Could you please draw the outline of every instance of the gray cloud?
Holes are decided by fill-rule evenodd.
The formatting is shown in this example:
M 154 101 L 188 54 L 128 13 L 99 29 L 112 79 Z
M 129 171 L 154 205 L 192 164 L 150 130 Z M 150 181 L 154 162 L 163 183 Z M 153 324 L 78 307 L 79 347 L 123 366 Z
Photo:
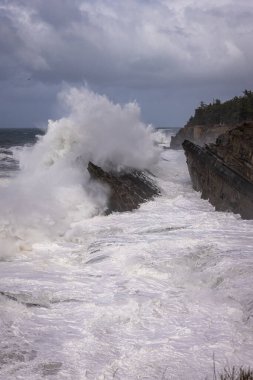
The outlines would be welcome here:
M 93 88 L 106 93 L 116 99 L 130 100 L 136 98 L 144 109 L 144 117 L 157 124 L 164 124 L 166 119 L 168 123 L 182 124 L 189 116 L 189 110 L 196 106 L 196 102 L 209 97 L 228 97 L 240 93 L 245 87 L 252 88 L 253 52 L 252 46 L 253 20 L 253 3 L 249 0 L 241 0 L 239 4 L 236 0 L 180 0 L 176 1 L 164 0 L 150 1 L 136 0 L 52 0 L 0 0 L 0 77 L 2 91 L 18 101 L 22 98 L 32 101 L 41 88 L 48 91 L 50 102 L 46 98 L 41 108 L 45 114 L 45 119 L 52 114 L 52 93 L 64 82 L 75 84 L 86 82 Z M 182 111 L 177 117 L 174 111 L 181 107 Z M 22 110 L 19 103 L 19 115 L 22 119 Z M 36 116 L 31 109 L 31 121 Z M 170 102 L 166 107 L 165 98 Z M 40 120 L 43 112 L 38 112 Z

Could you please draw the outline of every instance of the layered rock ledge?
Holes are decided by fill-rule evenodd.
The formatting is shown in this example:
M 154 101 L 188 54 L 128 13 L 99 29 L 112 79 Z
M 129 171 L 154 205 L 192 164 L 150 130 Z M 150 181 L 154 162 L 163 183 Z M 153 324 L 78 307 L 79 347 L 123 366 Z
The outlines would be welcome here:
M 253 122 L 247 122 L 233 129 L 218 137 L 216 143 L 201 147 L 187 140 L 183 142 L 183 146 L 187 159 L 187 163 L 194 190 L 202 192 L 202 198 L 209 200 L 211 204 L 215 206 L 216 210 L 225 211 L 231 211 L 235 213 L 239 213 L 244 219 L 253 219 Z
M 182 145 L 184 140 L 188 140 L 197 144 L 200 146 L 211 143 L 215 142 L 218 136 L 236 127 L 232 125 L 217 124 L 215 125 L 197 125 L 191 126 L 187 125 L 180 129 L 176 135 L 171 137 L 171 141 L 170 146 L 171 149 L 182 149 Z
M 109 187 L 109 196 L 108 207 L 106 213 L 107 214 L 117 211 L 119 212 L 130 211 L 138 208 L 143 203 L 154 198 L 156 196 L 160 194 L 160 191 L 153 180 L 144 172 L 136 170 L 129 170 L 126 172 L 120 172 L 106 171 L 89 161 L 88 170 L 92 179 L 101 182 Z

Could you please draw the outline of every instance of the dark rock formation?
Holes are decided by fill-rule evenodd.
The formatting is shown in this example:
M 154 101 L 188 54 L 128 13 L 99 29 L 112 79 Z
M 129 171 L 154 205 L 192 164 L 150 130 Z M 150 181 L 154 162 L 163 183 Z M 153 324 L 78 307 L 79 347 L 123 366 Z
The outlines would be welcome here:
M 179 130 L 177 134 L 171 138 L 170 148 L 175 149 L 182 149 L 182 144 L 184 140 L 188 140 L 197 144 L 201 146 L 214 142 L 218 136 L 235 127 L 231 125 L 222 125 L 218 124 L 216 125 L 197 125 L 193 126 L 191 125 L 187 125 Z
M 216 144 L 211 144 L 203 148 L 188 141 L 184 141 L 183 146 L 187 158 L 187 162 L 194 189 L 202 192 L 202 197 L 209 200 L 212 205 L 218 210 L 239 213 L 244 219 L 253 219 L 253 123 L 249 122 L 235 128 L 235 129 L 228 131 L 217 139 Z
M 242 176 L 247 180 L 253 183 L 253 122 L 246 122 L 241 125 L 227 133 L 224 134 L 218 137 L 215 144 L 210 144 L 207 148 L 220 159 L 228 166 Z
M 160 194 L 160 190 L 150 178 L 143 172 L 136 170 L 131 170 L 127 172 L 108 172 L 90 162 L 88 165 L 88 170 L 91 176 L 91 178 L 99 181 L 104 184 L 108 185 L 110 190 L 107 213 L 108 214 L 115 211 L 123 212 L 124 211 L 130 211 L 139 207 L 141 203 L 151 199 L 155 196 Z

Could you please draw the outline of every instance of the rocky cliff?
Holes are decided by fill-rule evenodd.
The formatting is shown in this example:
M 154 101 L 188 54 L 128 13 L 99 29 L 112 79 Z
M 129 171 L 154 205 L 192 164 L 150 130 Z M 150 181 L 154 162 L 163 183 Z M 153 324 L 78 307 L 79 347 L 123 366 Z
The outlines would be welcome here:
M 199 106 L 195 110 L 193 115 L 189 119 L 186 124 L 186 126 L 179 131 L 176 136 L 171 139 L 171 148 L 176 149 L 181 149 L 183 141 L 187 139 L 201 146 L 215 142 L 216 138 L 220 135 L 233 128 L 240 123 L 253 120 L 253 92 L 249 90 L 245 90 L 241 96 L 236 96 L 233 98 L 223 102 L 218 99 L 214 99 L 211 103 L 207 104 L 201 101 Z
M 106 171 L 90 162 L 89 161 L 88 170 L 92 179 L 97 180 L 108 186 L 110 191 L 109 194 L 108 208 L 106 214 L 117 211 L 121 212 L 126 211 L 131 211 L 139 207 L 141 203 L 145 202 L 160 194 L 160 191 L 148 174 L 137 170 L 129 170 L 125 172 L 112 172 Z
M 182 144 L 184 140 L 188 140 L 202 146 L 206 144 L 212 143 L 216 140 L 218 136 L 235 127 L 231 125 L 222 125 L 218 124 L 216 125 L 187 125 L 179 130 L 177 134 L 171 138 L 170 148 L 175 149 L 182 149 Z
M 208 199 L 210 203 L 214 205 L 217 210 L 237 212 L 245 219 L 253 219 L 253 122 L 247 122 L 233 129 L 218 137 L 216 143 L 201 147 L 187 140 L 182 144 L 187 158 L 187 162 L 194 189 L 201 192 L 204 199 Z

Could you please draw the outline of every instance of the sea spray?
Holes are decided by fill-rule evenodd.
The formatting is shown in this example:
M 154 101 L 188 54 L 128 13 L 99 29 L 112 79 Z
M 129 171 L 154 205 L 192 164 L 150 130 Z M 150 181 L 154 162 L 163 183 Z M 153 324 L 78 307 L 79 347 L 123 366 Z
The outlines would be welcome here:
M 130 167 L 143 170 L 152 168 L 158 161 L 160 152 L 154 142 L 153 129 L 140 121 L 140 109 L 136 103 L 131 103 L 124 105 L 114 104 L 105 96 L 98 95 L 85 88 L 69 88 L 59 94 L 59 101 L 65 110 L 65 116 L 58 120 L 49 120 L 47 133 L 39 138 L 38 144 L 14 151 L 20 164 L 20 171 L 17 177 L 5 188 L 1 188 L 1 198 L 0 203 L 3 217 L 1 221 L 2 230 L 1 237 L 4 241 L 12 242 L 19 249 L 27 250 L 33 242 L 47 238 L 51 239 L 56 236 L 63 236 L 66 230 L 70 224 L 103 212 L 106 207 L 108 189 L 95 182 L 91 182 L 87 169 L 88 162 L 91 161 L 105 168 L 120 170 Z

